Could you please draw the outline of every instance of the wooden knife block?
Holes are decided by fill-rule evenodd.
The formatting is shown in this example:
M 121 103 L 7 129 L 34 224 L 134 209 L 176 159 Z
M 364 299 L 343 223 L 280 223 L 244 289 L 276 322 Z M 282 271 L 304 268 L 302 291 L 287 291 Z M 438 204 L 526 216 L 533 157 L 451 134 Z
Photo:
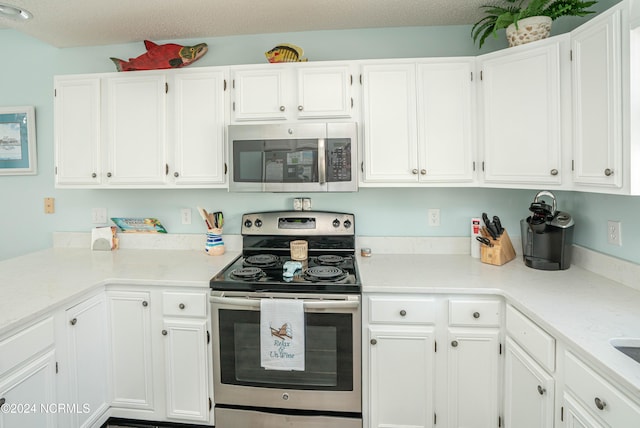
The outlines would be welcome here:
M 490 240 L 494 247 L 492 247 L 482 244 L 480 249 L 481 253 L 481 262 L 494 265 L 502 265 L 512 260 L 516 257 L 515 251 L 506 229 L 504 231 L 497 239 L 494 239 L 490 236 L 485 227 L 482 227 L 482 235 L 486 238 Z

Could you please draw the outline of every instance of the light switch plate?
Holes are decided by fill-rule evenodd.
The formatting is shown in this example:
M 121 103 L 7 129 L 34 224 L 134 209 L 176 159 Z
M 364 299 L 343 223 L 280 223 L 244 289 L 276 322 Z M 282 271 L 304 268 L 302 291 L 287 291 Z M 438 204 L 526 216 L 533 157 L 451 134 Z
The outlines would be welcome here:
M 48 197 L 44 199 L 44 210 L 45 214 L 53 214 L 55 211 L 54 198 L 50 197 Z

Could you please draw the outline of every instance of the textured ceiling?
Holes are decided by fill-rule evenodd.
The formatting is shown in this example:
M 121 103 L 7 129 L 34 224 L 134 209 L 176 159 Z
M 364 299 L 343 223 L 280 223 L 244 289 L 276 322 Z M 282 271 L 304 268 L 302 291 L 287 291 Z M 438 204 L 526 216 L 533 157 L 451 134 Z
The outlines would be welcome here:
M 57 47 L 97 46 L 141 41 L 145 39 L 156 40 L 184 39 L 235 35 L 362 28 L 472 24 L 481 16 L 479 6 L 488 0 L 124 0 L 0 0 L 2 2 L 26 9 L 33 14 L 33 19 L 23 23 L 0 17 L 0 28 L 14 29 Z

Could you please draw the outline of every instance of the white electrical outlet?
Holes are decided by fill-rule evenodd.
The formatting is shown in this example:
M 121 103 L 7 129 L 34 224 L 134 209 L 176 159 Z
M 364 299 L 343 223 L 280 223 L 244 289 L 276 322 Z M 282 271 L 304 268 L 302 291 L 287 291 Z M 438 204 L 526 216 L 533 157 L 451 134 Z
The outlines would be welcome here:
M 183 208 L 181 211 L 181 221 L 183 225 L 188 225 L 192 223 L 192 210 L 189 208 Z
M 607 238 L 609 244 L 613 245 L 622 246 L 621 237 L 621 221 L 608 221 L 607 228 Z
M 107 224 L 107 209 L 105 208 L 92 208 L 91 211 L 91 223 L 96 224 Z
M 428 225 L 431 226 L 440 226 L 440 209 L 429 209 L 428 212 Z

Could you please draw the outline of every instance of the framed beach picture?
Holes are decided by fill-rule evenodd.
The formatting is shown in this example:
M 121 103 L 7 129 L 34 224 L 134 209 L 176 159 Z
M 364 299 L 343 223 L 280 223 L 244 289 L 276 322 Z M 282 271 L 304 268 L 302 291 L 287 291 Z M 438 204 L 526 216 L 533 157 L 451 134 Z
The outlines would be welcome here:
M 35 125 L 35 115 L 33 106 L 24 106 L 22 107 L 0 107 L 0 175 L 33 175 L 37 173 L 36 138 Z

